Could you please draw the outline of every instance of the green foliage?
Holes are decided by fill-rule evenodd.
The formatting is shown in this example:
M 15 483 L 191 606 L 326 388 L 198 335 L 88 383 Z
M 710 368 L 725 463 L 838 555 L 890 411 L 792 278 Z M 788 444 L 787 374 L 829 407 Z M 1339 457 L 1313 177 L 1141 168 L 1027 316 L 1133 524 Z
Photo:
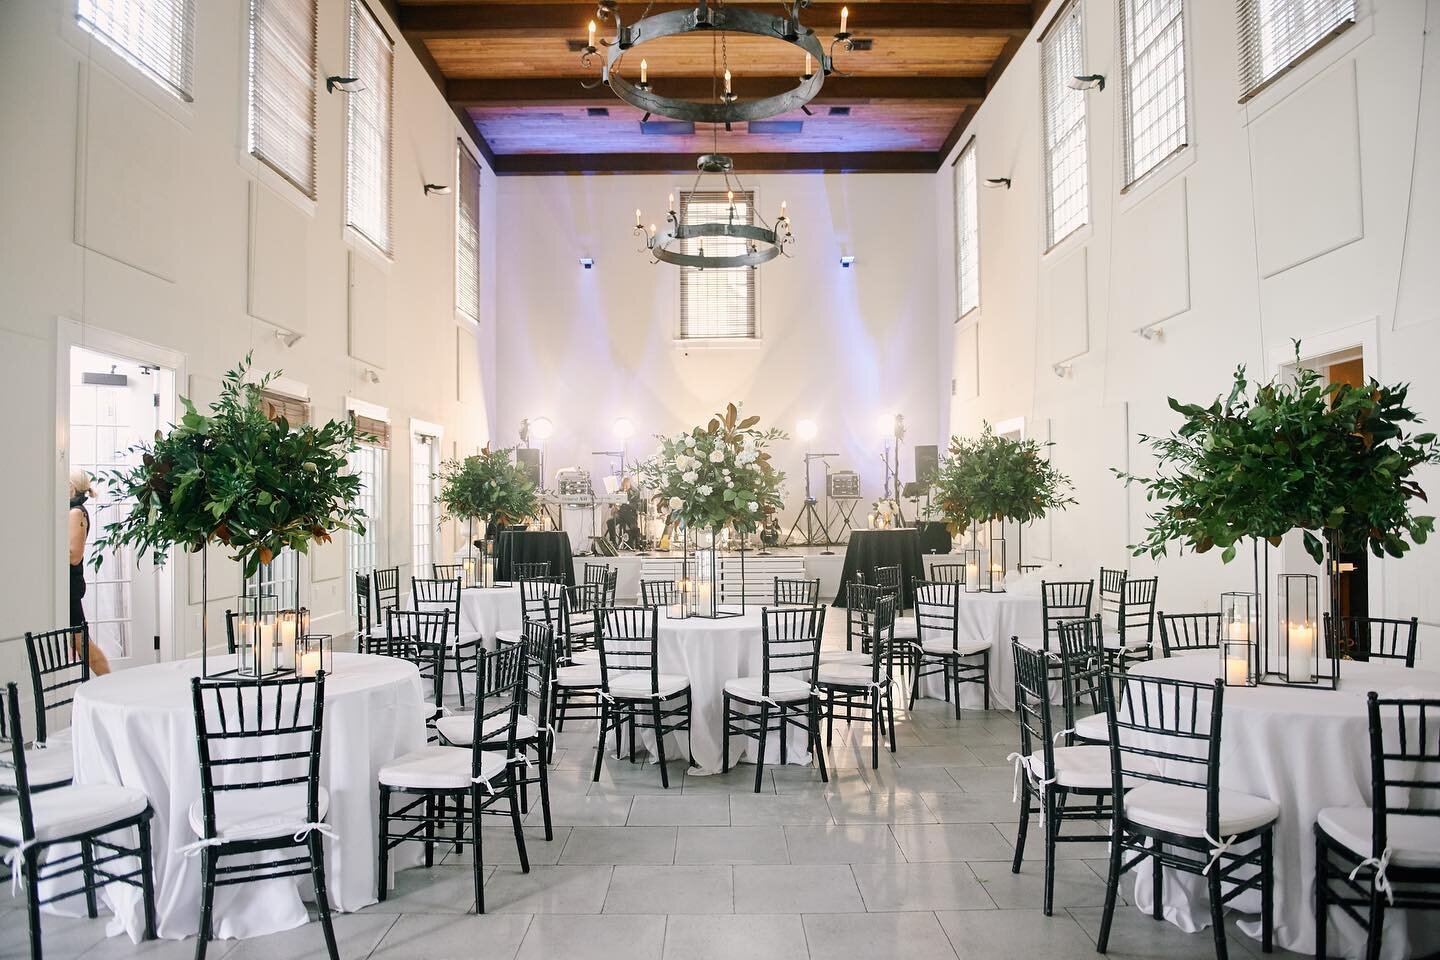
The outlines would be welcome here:
M 328 542 L 336 529 L 363 532 L 364 515 L 354 504 L 361 480 L 348 472 L 348 456 L 357 446 L 355 428 L 349 421 L 332 421 L 319 428 L 307 424 L 292 430 L 286 419 L 269 420 L 261 405 L 261 391 L 273 374 L 255 384 L 243 382 L 252 359 L 248 356 L 224 376 L 219 398 L 205 415 L 188 398 L 181 398 L 185 413 L 165 434 L 157 431 L 153 445 L 139 444 L 131 450 L 142 455 L 139 465 L 106 472 L 106 478 L 117 497 L 133 499 L 133 506 L 96 541 L 95 563 L 98 567 L 106 550 L 126 545 L 149 553 L 159 566 L 174 545 L 196 553 L 211 541 L 229 546 L 249 577 L 286 547 L 305 554 L 311 541 Z
M 728 525 L 741 533 L 752 533 L 764 518 L 782 508 L 783 473 L 774 469 L 766 446 L 786 435 L 777 429 L 758 429 L 759 416 L 740 419 L 740 407 L 731 403 L 723 414 L 716 414 L 707 425 L 670 438 L 662 438 L 658 453 L 640 466 L 643 482 L 689 529 L 717 530 Z
M 1325 536 L 1333 540 L 1332 552 L 1358 550 L 1367 544 L 1376 556 L 1402 557 L 1412 542 L 1423 543 L 1434 527 L 1434 517 L 1412 515 L 1410 500 L 1427 498 L 1414 477 L 1417 466 L 1440 462 L 1435 433 L 1407 434 L 1407 425 L 1424 422 L 1405 405 L 1408 385 L 1382 387 L 1373 379 L 1363 387 L 1322 383 L 1319 373 L 1302 367 L 1293 382 L 1250 383 L 1243 365 L 1236 370 L 1230 395 L 1205 406 L 1168 401 L 1185 422 L 1167 437 L 1141 437 L 1157 454 L 1156 476 L 1147 479 L 1116 471 L 1118 477 L 1144 487 L 1148 501 L 1157 505 L 1144 541 L 1131 547 L 1135 555 L 1163 556 L 1172 541 L 1202 554 L 1218 546 L 1225 563 L 1234 558 L 1240 540 L 1257 537 L 1277 546 L 1288 531 L 1303 529 L 1305 549 L 1317 563 L 1324 561 Z
M 481 453 L 458 460 L 444 461 L 435 477 L 441 481 L 441 489 L 436 499 L 443 509 L 442 520 L 481 521 L 491 524 L 513 523 L 535 514 L 538 509 L 536 489 L 529 476 L 511 458 L 511 447 L 491 450 L 487 447 Z
M 1050 509 L 1062 509 L 1076 502 L 1067 492 L 1071 487 L 1070 481 L 1045 459 L 1041 445 L 1033 439 L 1016 440 L 996 435 L 991 424 L 985 423 L 978 438 L 952 437 L 947 456 L 942 459 L 936 482 L 937 510 L 950 524 L 952 532 L 963 530 L 973 521 L 1006 520 L 1023 523 L 1042 518 Z

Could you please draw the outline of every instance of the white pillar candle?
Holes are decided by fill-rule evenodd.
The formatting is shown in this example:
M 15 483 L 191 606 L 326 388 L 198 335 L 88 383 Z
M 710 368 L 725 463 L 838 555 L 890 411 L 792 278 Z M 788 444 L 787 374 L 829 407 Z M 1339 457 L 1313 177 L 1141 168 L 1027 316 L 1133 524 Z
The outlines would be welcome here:
M 300 661 L 298 670 L 300 677 L 314 677 L 320 670 L 322 661 L 320 652 L 316 651 L 303 654 Z
M 1315 679 L 1312 664 L 1315 651 L 1315 633 L 1313 625 L 1306 622 L 1290 622 L 1287 628 L 1287 663 L 1289 679 L 1293 681 L 1311 682 Z
M 1249 661 L 1246 647 L 1242 647 L 1238 650 L 1231 648 L 1227 649 L 1225 664 L 1225 684 L 1232 686 L 1243 686 L 1247 684 Z

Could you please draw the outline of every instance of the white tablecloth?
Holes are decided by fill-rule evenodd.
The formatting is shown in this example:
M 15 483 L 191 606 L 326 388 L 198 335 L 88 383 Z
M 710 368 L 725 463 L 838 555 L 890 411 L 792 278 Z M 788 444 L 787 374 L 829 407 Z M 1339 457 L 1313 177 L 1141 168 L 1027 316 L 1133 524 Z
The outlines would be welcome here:
M 518 585 L 489 587 L 472 587 L 461 590 L 460 619 L 460 633 L 479 633 L 489 645 L 493 646 L 497 631 L 504 629 L 520 629 L 522 625 L 520 589 Z
M 690 678 L 692 705 L 689 751 L 696 765 L 690 772 L 702 775 L 721 773 L 723 756 L 723 686 L 730 678 L 760 676 L 763 671 L 762 628 L 759 608 L 748 609 L 743 615 L 724 618 L 702 618 L 670 619 L 662 608 L 658 623 L 658 668 L 661 673 L 682 674 Z M 790 730 L 787 760 L 799 764 L 809 763 L 809 746 L 801 730 Z M 731 737 L 731 765 L 753 755 L 758 742 L 745 737 Z M 685 759 L 687 755 L 684 738 L 674 734 L 666 739 L 666 759 Z M 766 763 L 779 763 L 779 740 L 773 737 L 767 745 Z M 654 756 L 653 735 L 642 736 L 643 747 Z
M 1371 799 L 1369 747 L 1365 694 L 1372 690 L 1389 695 L 1440 697 L 1440 672 L 1405 668 L 1389 662 L 1343 662 L 1340 689 L 1333 691 L 1267 686 L 1225 689 L 1220 774 L 1222 787 L 1269 798 L 1279 804 L 1282 812 L 1274 830 L 1275 897 L 1273 934 L 1275 945 L 1305 954 L 1314 953 L 1314 822 L 1322 807 L 1367 806 Z M 1440 926 L 1432 915 L 1417 911 L 1387 911 L 1382 955 L 1389 958 L 1430 955 L 1440 947 Z M 1167 870 L 1163 890 L 1163 916 L 1190 933 L 1209 926 L 1209 898 L 1201 878 Z M 1131 667 L 1130 673 L 1208 683 L 1216 678 L 1218 657 L 1194 656 L 1152 661 Z M 1364 956 L 1364 932 L 1338 909 L 1331 908 L 1331 955 Z M 1152 908 L 1149 860 L 1137 870 L 1134 901 L 1143 912 Z M 1259 915 L 1259 893 L 1254 890 L 1232 902 L 1242 911 Z M 1259 939 L 1259 922 L 1241 922 L 1244 932 Z
M 1039 645 L 1042 615 L 1041 600 L 1037 589 L 1034 593 L 1024 590 L 995 593 L 983 592 L 961 593 L 958 612 L 960 640 L 982 638 L 991 640 L 989 668 L 992 710 L 1014 710 L 1014 668 L 1011 638 L 1016 636 L 1034 645 Z M 983 693 L 978 684 L 962 684 L 960 706 L 973 709 L 983 708 Z M 944 698 L 944 676 L 938 672 L 925 678 L 921 686 L 922 696 Z
M 201 671 L 199 659 L 155 664 L 99 677 L 79 687 L 74 702 L 73 737 L 76 783 L 118 783 L 144 791 L 155 810 L 152 833 L 158 935 L 168 938 L 192 937 L 198 931 L 201 893 L 200 857 L 186 857 L 177 850 L 197 839 L 188 822 L 188 807 L 200 796 L 199 765 L 189 679 Z M 325 840 L 327 879 L 331 906 L 338 911 L 354 911 L 374 902 L 378 805 L 377 774 L 383 763 L 425 744 L 421 682 L 413 664 L 394 658 L 335 653 L 333 673 L 326 678 L 321 774 L 331 799 L 327 821 L 339 837 Z M 214 933 L 221 938 L 252 937 L 293 928 L 309 921 L 296 877 L 217 889 Z M 109 933 L 127 932 L 137 943 L 143 930 L 143 910 L 138 889 L 112 884 L 103 896 L 115 916 Z

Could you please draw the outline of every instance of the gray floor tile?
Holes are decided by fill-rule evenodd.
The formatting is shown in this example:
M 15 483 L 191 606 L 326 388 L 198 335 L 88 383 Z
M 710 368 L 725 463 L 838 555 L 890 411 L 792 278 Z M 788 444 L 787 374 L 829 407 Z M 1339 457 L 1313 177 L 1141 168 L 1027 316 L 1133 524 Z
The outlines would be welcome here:
M 531 924 L 532 918 L 528 915 L 487 914 L 482 916 L 455 917 L 436 915 L 409 915 L 398 918 L 369 960 L 513 960 Z
M 1014 851 L 991 823 L 945 823 L 941 824 L 897 824 L 891 828 L 906 861 L 915 862 L 969 860 L 1003 860 L 1008 864 Z
M 1108 845 L 1107 834 L 1099 827 L 1095 827 L 1079 822 L 1070 822 L 1063 824 L 1061 836 L 1095 835 L 1095 842 L 1061 842 L 1056 845 L 1056 859 L 1092 860 L 1103 864 L 1102 869 L 1108 869 Z M 1026 863 L 1036 857 L 1043 857 L 1043 835 L 1038 818 L 1032 818 L 1027 836 L 1025 855 Z M 993 824 L 1006 840 L 1013 845 L 1017 835 L 1017 821 L 1013 819 Z
M 274 960 L 279 956 L 288 960 L 321 960 L 328 957 L 322 929 L 318 923 L 313 922 L 291 931 L 236 942 L 234 948 L 225 955 L 226 960 Z M 343 958 L 368 956 L 375 948 L 393 925 L 395 917 L 367 912 L 336 916 L 333 923 L 337 940 L 339 955 Z
M 106 938 L 106 926 L 110 917 L 104 913 L 96 920 L 46 914 L 41 910 L 41 945 L 45 955 L 51 957 L 77 957 L 88 952 L 98 958 L 107 956 L 126 957 L 139 954 L 127 935 Z M 20 907 L 0 915 L 0 957 L 4 960 L 20 960 L 31 956 L 26 912 L 23 897 L 16 897 L 15 902 Z M 83 911 L 83 897 L 67 902 L 65 906 L 76 905 Z M 171 953 L 157 949 L 153 956 L 170 958 Z M 193 953 L 194 940 L 188 942 Z
M 791 864 L 835 864 L 900 862 L 904 859 L 887 824 L 844 824 L 840 825 L 791 825 L 784 828 Z
M 1008 795 L 978 795 L 966 793 L 938 793 L 922 791 L 920 795 L 925 805 L 936 821 L 944 823 L 1002 823 L 1015 820 L 1018 816 L 1018 806 L 1012 803 Z
M 1008 800 L 1013 794 L 1015 782 L 1013 768 L 976 766 L 948 767 L 944 768 L 954 781 L 967 793 L 990 796 L 1001 796 Z
M 728 914 L 732 912 L 732 868 L 728 866 L 709 866 L 688 865 L 684 866 L 615 866 L 604 908 L 603 913 L 648 914 Z
M 898 755 L 899 765 L 903 768 L 926 766 L 956 767 L 975 766 L 980 765 L 981 761 L 977 751 L 986 749 L 986 746 L 969 747 L 952 741 L 935 746 L 907 748 Z
M 735 912 L 752 914 L 835 913 L 864 911 L 864 907 L 850 867 L 842 865 L 762 865 L 734 867 Z
M 682 791 L 687 794 L 717 794 L 754 793 L 755 767 L 751 764 L 737 764 L 724 774 L 698 775 L 692 771 L 686 774 Z M 775 789 L 771 774 L 771 769 L 767 767 L 762 773 L 761 793 L 774 793 Z M 796 770 L 807 769 L 796 766 Z M 815 774 L 818 780 L 818 769 Z
M 596 865 L 615 864 L 671 864 L 675 857 L 676 827 L 581 827 L 573 827 L 558 862 L 562 864 Z
M 730 797 L 731 824 L 735 826 L 771 825 L 776 824 L 809 824 L 833 822 L 829 808 L 822 798 L 803 795 L 780 795 L 776 796 L 735 794 Z
M 730 822 L 730 794 L 701 795 L 678 793 L 673 796 L 637 796 L 633 802 L 627 824 L 633 826 L 669 825 L 674 826 L 728 826 Z
M 1043 905 L 1043 885 L 1044 867 L 1043 852 L 1037 851 L 1037 857 L 1025 862 L 1019 874 L 1012 874 L 1009 861 L 972 862 L 970 866 L 996 904 L 1003 909 L 1033 909 Z M 1054 908 L 1104 906 L 1106 884 L 1082 861 L 1057 859 L 1055 863 Z
M 621 826 L 626 823 L 633 796 L 584 796 L 561 792 L 552 795 L 552 823 L 556 825 L 575 826 L 595 826 L 600 825 Z M 536 825 L 543 822 L 540 808 L 537 803 L 525 820 L 527 825 Z
M 857 865 L 852 868 L 868 911 L 877 912 L 952 909 L 994 909 L 994 904 L 965 862 L 940 862 L 912 864 Z
M 789 862 L 784 828 L 778 825 L 744 827 L 710 826 L 680 827 L 675 852 L 675 864 L 781 864 Z
M 964 955 L 976 956 L 975 945 L 984 944 L 983 955 L 989 960 L 1071 960 L 1094 955 L 1094 940 L 1063 910 L 1047 918 L 1039 909 L 1021 911 L 939 911 L 936 916 L 956 949 Z
M 806 938 L 801 916 L 796 915 L 782 916 L 690 916 L 670 916 L 667 924 L 664 960 L 803 960 L 807 954 Z
M 1106 953 L 1109 960 L 1124 960 L 1163 957 L 1167 960 L 1213 960 L 1215 953 L 1213 934 L 1209 928 L 1193 933 L 1186 933 L 1167 921 L 1157 921 L 1133 906 L 1118 905 L 1115 912 Z M 1070 908 L 1069 912 L 1093 943 L 1098 933 L 1103 910 L 1096 908 Z M 1241 956 L 1247 955 L 1246 937 L 1235 930 L 1232 921 L 1227 926 L 1227 938 L 1232 949 Z
M 881 913 L 838 915 L 808 915 L 804 918 L 806 934 L 812 958 L 902 957 L 906 960 L 954 960 L 956 954 L 934 914 L 927 912 L 908 913 Z
M 960 792 L 962 788 L 944 767 L 932 766 L 902 767 L 892 770 L 864 771 L 872 791 L 876 793 L 906 793 L 918 791 L 945 792 Z
M 553 864 L 557 862 L 563 849 L 571 828 L 560 826 L 553 827 L 554 840 L 545 841 L 542 825 L 524 827 L 527 855 L 531 864 Z M 519 862 L 513 831 L 507 827 L 482 827 L 483 859 L 487 866 L 502 864 L 515 864 Z M 472 848 L 464 845 L 458 853 L 448 846 L 443 865 L 448 866 L 464 865 L 471 863 Z
M 828 802 L 833 819 L 838 823 L 868 823 L 883 824 L 906 823 L 930 823 L 936 821 L 936 817 L 922 800 L 920 793 L 896 791 L 892 793 L 849 794 L 828 797 Z
M 551 960 L 583 957 L 587 960 L 661 960 L 667 919 L 662 916 L 565 916 L 535 916 L 515 960 Z
M 476 901 L 471 868 L 467 865 L 441 866 L 430 868 L 416 867 L 396 872 L 385 901 L 366 907 L 366 913 L 400 914 L 405 913 L 466 913 L 471 911 Z M 487 863 L 482 869 L 487 885 L 495 868 Z
M 487 913 L 573 914 L 596 914 L 601 913 L 613 866 L 568 866 L 534 866 L 529 874 L 523 874 L 517 867 L 499 866 L 486 885 Z

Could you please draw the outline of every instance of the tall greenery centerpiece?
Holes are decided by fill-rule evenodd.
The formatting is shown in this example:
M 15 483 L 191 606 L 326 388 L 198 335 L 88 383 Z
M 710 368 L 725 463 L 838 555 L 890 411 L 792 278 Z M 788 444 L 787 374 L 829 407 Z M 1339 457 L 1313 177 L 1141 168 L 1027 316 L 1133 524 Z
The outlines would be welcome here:
M 996 521 L 1024 524 L 1041 518 L 1050 510 L 1064 508 L 1077 502 L 1068 492 L 1072 487 L 1068 478 L 1053 467 L 1045 457 L 1042 445 L 1033 439 L 1017 439 L 996 435 L 992 425 L 985 423 L 979 437 L 952 437 L 946 456 L 942 458 L 935 482 L 937 510 L 949 524 L 952 535 L 961 533 L 975 524 Z M 1017 548 L 1017 570 L 1022 560 L 1020 544 Z
M 782 509 L 784 473 L 773 468 L 768 446 L 786 435 L 776 428 L 760 429 L 758 415 L 741 419 L 741 407 L 733 402 L 704 425 L 662 440 L 658 452 L 639 466 L 642 482 L 684 528 L 688 570 L 692 539 L 697 552 L 693 599 L 698 615 L 719 616 L 718 565 L 714 554 L 719 535 L 727 526 L 743 536 L 754 532 L 766 518 Z M 701 556 L 698 536 L 703 531 L 711 537 L 708 552 Z M 689 588 L 689 577 L 682 575 L 683 586 Z
M 485 448 L 479 454 L 442 462 L 435 478 L 441 482 L 436 500 L 442 507 L 441 521 L 468 521 L 467 557 L 473 558 L 476 520 L 485 523 L 487 539 L 493 539 L 502 526 L 534 515 L 538 510 L 537 491 L 531 478 L 512 458 L 512 448 Z M 483 575 L 494 568 L 482 561 L 481 579 L 487 583 L 491 577 Z
M 1131 547 L 1134 555 L 1164 556 L 1173 541 L 1200 554 L 1220 548 L 1222 562 L 1232 561 L 1243 539 L 1278 546 L 1286 533 L 1299 529 L 1306 552 L 1318 564 L 1329 562 L 1331 615 L 1337 615 L 1337 556 L 1367 548 L 1377 557 L 1403 557 L 1412 543 L 1424 543 L 1434 528 L 1434 517 L 1413 514 L 1411 501 L 1427 499 L 1414 475 L 1421 465 L 1440 463 L 1440 449 L 1434 433 L 1408 433 L 1409 426 L 1423 422 L 1405 403 L 1409 385 L 1382 386 L 1372 378 L 1366 385 L 1325 384 L 1318 372 L 1302 367 L 1293 379 L 1252 384 L 1243 365 L 1237 367 L 1229 395 L 1206 406 L 1168 401 L 1184 421 L 1178 429 L 1163 437 L 1141 436 L 1157 457 L 1155 475 L 1147 478 L 1116 471 L 1121 478 L 1144 488 L 1149 502 L 1156 504 L 1145 539 Z
M 184 416 L 165 433 L 157 432 L 153 444 L 139 444 L 130 451 L 141 455 L 139 464 L 106 472 L 106 478 L 118 499 L 133 501 L 129 511 L 107 527 L 96 543 L 95 563 L 98 568 L 105 551 L 124 546 L 150 553 L 155 566 L 163 566 L 172 547 L 202 553 L 202 577 L 208 579 L 208 544 L 219 543 L 231 551 L 248 579 L 286 547 L 304 555 L 312 542 L 329 542 L 337 529 L 364 533 L 365 514 L 355 505 L 361 480 L 349 471 L 348 456 L 358 447 L 355 426 L 348 420 L 292 427 L 283 416 L 272 420 L 263 409 L 261 392 L 277 374 L 268 374 L 256 383 L 246 382 L 252 360 L 249 355 L 223 378 L 218 399 L 202 414 L 188 398 L 181 398 Z M 202 588 L 202 656 L 208 649 L 208 617 L 203 614 L 208 592 Z

